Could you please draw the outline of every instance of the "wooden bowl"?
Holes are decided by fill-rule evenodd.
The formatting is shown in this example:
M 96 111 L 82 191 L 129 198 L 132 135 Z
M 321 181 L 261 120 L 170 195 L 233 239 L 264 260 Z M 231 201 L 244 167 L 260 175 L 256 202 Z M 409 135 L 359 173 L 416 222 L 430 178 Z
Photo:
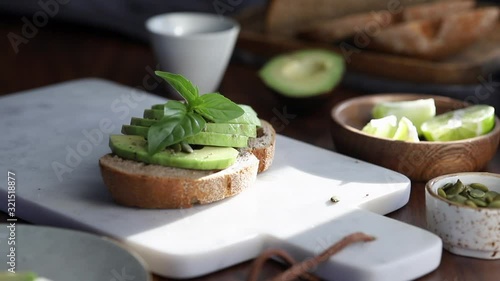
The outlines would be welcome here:
M 417 94 L 378 94 L 349 99 L 336 105 L 331 112 L 332 121 L 331 130 L 333 140 L 336 150 L 340 153 L 381 166 L 401 173 L 416 181 L 427 181 L 438 176 L 452 173 L 481 171 L 496 153 L 500 137 L 500 120 L 495 116 L 495 126 L 492 131 L 485 135 L 473 138 L 456 141 L 443 142 L 433 141 L 407 142 L 375 137 L 360 131 L 371 119 L 371 111 L 375 104 L 385 101 L 398 101 L 434 98 L 436 105 L 437 114 L 465 107 L 471 105 L 463 101 L 440 96 Z

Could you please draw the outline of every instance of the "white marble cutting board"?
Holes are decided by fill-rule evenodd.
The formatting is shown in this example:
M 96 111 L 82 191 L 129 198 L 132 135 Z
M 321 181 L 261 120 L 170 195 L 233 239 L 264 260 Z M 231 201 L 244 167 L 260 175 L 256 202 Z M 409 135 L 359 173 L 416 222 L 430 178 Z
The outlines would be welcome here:
M 383 168 L 281 136 L 277 138 L 275 161 L 271 169 L 259 176 L 255 185 L 238 196 L 213 204 L 181 210 L 144 210 L 122 207 L 114 204 L 101 180 L 97 159 L 110 151 L 107 145 L 109 133 L 119 133 L 121 124 L 128 123 L 131 116 L 142 116 L 143 109 L 166 100 L 110 82 L 97 79 L 82 79 L 10 95 L 0 98 L 0 167 L 1 177 L 0 188 L 1 210 L 6 211 L 7 186 L 6 177 L 7 171 L 16 172 L 17 188 L 16 213 L 18 217 L 36 223 L 84 230 L 113 237 L 123 241 L 142 256 L 156 274 L 177 278 L 188 278 L 207 274 L 252 258 L 268 247 L 281 247 L 289 251 L 298 259 L 304 259 L 320 252 L 349 233 L 361 231 L 376 237 L 374 242 L 352 245 L 317 268 L 316 273 L 328 280 L 373 280 L 382 281 L 414 279 L 435 269 L 439 264 L 441 256 L 441 239 L 422 229 L 382 216 L 405 205 L 409 198 L 410 182 L 405 176 Z M 333 205 L 328 199 L 336 195 L 341 201 Z

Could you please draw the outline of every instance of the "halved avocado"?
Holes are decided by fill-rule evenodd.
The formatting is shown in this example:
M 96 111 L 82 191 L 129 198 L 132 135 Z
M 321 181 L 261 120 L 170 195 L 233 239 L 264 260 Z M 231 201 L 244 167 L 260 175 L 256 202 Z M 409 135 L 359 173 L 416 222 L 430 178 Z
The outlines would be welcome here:
M 312 97 L 332 91 L 338 85 L 342 78 L 345 70 L 345 66 L 343 57 L 335 52 L 323 49 L 307 49 L 305 50 L 295 51 L 277 56 L 268 61 L 259 71 L 259 75 L 265 84 L 277 92 L 287 97 L 298 98 Z

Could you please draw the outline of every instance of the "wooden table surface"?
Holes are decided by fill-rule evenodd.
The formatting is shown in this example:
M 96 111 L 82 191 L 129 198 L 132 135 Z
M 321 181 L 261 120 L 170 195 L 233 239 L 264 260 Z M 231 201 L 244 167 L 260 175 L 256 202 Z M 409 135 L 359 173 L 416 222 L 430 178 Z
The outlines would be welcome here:
M 47 26 L 40 28 L 35 36 L 20 44 L 17 53 L 6 38 L 9 31 L 21 35 L 22 23 L 20 17 L 2 18 L 0 25 L 1 50 L 0 55 L 0 95 L 7 94 L 64 81 L 86 77 L 99 77 L 134 87 L 143 85 L 143 80 L 149 73 L 149 69 L 156 69 L 156 63 L 151 50 L 148 44 L 108 32 L 70 24 L 51 21 Z M 232 61 L 219 88 L 221 92 L 238 103 L 245 103 L 253 106 L 262 118 L 275 121 L 274 125 L 279 133 L 323 148 L 334 149 L 328 128 L 329 112 L 333 105 L 344 99 L 364 94 L 339 87 L 327 101 L 313 105 L 306 111 L 295 108 L 287 101 L 280 98 L 265 87 L 256 75 L 257 67 Z M 438 269 L 418 279 L 424 281 L 457 281 L 461 280 L 488 281 L 500 280 L 500 260 L 490 261 L 461 257 L 443 251 L 442 261 Z M 421 227 L 425 225 L 424 211 L 425 207 L 423 183 L 412 182 L 412 189 L 410 201 L 405 207 L 387 215 L 392 218 Z M 246 280 L 247 274 L 251 261 L 193 280 L 214 280 L 227 281 Z M 278 263 L 270 262 L 265 268 L 263 276 L 270 277 L 284 269 Z M 486 170 L 493 172 L 500 172 L 500 157 L 499 152 Z M 165 95 L 162 87 L 155 87 L 150 91 L 159 95 Z M 279 119 L 285 110 L 290 115 L 288 119 Z M 6 215 L 0 212 L 0 221 L 6 221 Z M 156 276 L 153 280 L 173 280 Z

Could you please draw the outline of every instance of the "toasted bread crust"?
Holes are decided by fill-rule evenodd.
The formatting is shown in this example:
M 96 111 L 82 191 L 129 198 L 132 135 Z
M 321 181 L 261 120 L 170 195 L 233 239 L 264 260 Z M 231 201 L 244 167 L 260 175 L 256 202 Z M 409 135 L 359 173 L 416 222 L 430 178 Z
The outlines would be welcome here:
M 274 158 L 276 137 L 276 133 L 272 125 L 265 121 L 261 119 L 262 126 L 259 130 L 258 138 L 250 141 L 249 146 L 251 149 L 252 155 L 253 153 L 259 160 L 258 174 L 259 173 L 266 171 L 272 164 Z
M 258 173 L 268 169 L 273 160 L 276 134 L 272 126 L 267 122 L 261 120 L 263 125 L 258 137 L 249 143 L 251 149 L 240 150 L 240 154 L 234 164 L 223 170 L 216 170 L 202 171 L 160 166 L 124 159 L 111 154 L 107 154 L 99 159 L 99 163 L 103 180 L 115 201 L 119 204 L 132 207 L 145 208 L 189 208 L 196 204 L 205 204 L 218 201 L 236 195 L 252 185 Z
M 258 159 L 249 153 L 239 157 L 236 163 L 226 169 L 219 171 L 201 171 L 197 170 L 189 171 L 185 169 L 169 168 L 167 172 L 163 171 L 158 172 L 159 168 L 165 170 L 164 166 L 150 165 L 122 158 L 109 154 L 102 157 L 99 162 L 104 182 L 116 202 L 126 206 L 144 208 L 188 208 L 196 204 L 205 204 L 221 200 L 239 193 L 250 186 L 255 181 L 258 167 Z M 186 173 L 190 173 L 189 177 Z

